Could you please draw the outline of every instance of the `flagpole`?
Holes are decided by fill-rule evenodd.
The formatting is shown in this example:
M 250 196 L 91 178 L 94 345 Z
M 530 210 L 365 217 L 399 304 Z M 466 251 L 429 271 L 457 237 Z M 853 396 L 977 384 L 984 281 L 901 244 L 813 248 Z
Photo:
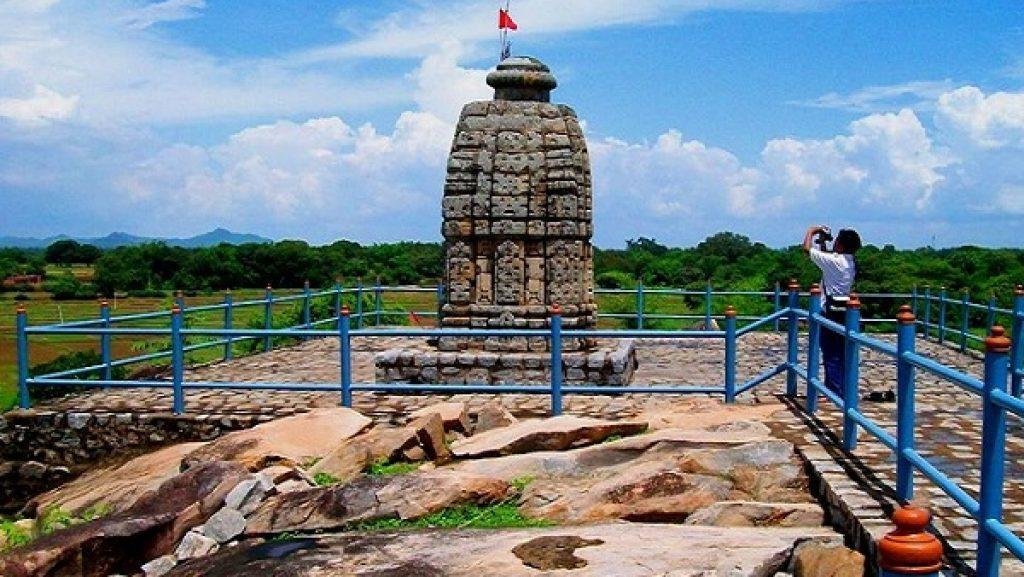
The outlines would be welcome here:
M 504 44 L 502 50 L 502 55 L 509 54 L 511 57 L 510 46 L 508 43 L 508 28 L 505 29 Z M 506 0 L 505 10 L 506 14 L 510 14 L 510 0 Z

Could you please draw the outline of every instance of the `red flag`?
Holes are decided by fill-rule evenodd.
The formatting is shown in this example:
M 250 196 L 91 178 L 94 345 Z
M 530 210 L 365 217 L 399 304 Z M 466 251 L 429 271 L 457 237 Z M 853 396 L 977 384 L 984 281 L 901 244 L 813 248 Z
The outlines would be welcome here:
M 508 29 L 513 31 L 518 29 L 517 25 L 506 10 L 500 8 L 499 13 L 499 29 Z

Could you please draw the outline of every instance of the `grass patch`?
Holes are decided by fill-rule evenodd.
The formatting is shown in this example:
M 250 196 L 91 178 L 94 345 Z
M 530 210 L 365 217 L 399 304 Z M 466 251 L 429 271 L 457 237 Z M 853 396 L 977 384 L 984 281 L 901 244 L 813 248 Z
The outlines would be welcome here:
M 401 462 L 390 463 L 386 461 L 380 461 L 370 465 L 365 471 L 368 475 L 382 477 L 402 475 L 410 473 L 418 469 L 422 464 L 418 462 L 411 463 Z
M 554 525 L 552 521 L 527 517 L 520 512 L 515 502 L 506 501 L 497 504 L 482 506 L 473 504 L 450 508 L 438 512 L 415 520 L 405 520 L 394 518 L 379 519 L 353 525 L 348 529 L 360 531 L 378 531 L 433 528 L 448 529 L 473 528 L 515 528 L 548 527 Z
M 33 536 L 28 532 L 16 526 L 13 521 L 5 520 L 0 522 L 0 532 L 5 538 L 5 544 L 0 549 L 1 553 L 28 543 L 32 540 Z
M 314 483 L 318 486 L 331 486 L 337 484 L 342 480 L 328 473 L 324 472 L 319 472 L 314 475 L 313 479 Z
M 0 533 L 6 537 L 6 544 L 0 548 L 0 552 L 27 544 L 39 537 L 45 536 L 74 525 L 90 522 L 112 513 L 112 507 L 105 503 L 97 503 L 76 516 L 58 507 L 49 508 L 43 511 L 37 518 L 31 531 L 17 527 L 14 520 L 0 520 Z
M 509 483 L 519 494 L 523 493 L 528 486 L 535 480 L 535 477 L 530 475 L 523 476 L 512 479 Z

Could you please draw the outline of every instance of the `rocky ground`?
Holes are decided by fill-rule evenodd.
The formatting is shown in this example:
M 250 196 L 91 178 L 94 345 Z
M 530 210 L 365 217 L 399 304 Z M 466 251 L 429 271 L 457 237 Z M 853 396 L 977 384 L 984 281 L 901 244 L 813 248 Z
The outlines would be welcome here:
M 402 424 L 380 423 L 347 408 L 322 408 L 274 421 L 210 441 L 170 446 L 108 470 L 95 471 L 36 499 L 35 511 L 61 509 L 75 517 L 102 504 L 105 515 L 91 522 L 77 523 L 10 551 L 0 562 L 0 575 L 176 575 L 401 576 L 512 575 L 863 575 L 864 557 L 842 546 L 843 538 L 826 526 L 825 512 L 808 492 L 806 476 L 790 442 L 774 437 L 763 423 L 766 407 L 725 407 L 714 402 L 693 400 L 689 413 L 640 412 L 628 419 L 607 420 L 578 416 L 520 420 L 495 402 L 470 409 L 465 403 L 441 403 L 407 415 Z

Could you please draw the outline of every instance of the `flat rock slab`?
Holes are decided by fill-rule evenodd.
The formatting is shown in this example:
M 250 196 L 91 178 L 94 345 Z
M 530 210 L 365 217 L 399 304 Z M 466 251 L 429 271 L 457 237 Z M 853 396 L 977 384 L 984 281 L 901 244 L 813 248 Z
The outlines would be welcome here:
M 451 451 L 457 458 L 482 458 L 542 451 L 557 451 L 599 443 L 613 436 L 628 436 L 645 432 L 649 426 L 646 422 L 630 421 L 609 421 L 568 415 L 546 419 L 522 421 L 507 427 L 492 430 L 452 443 Z
M 220 508 L 228 492 L 244 478 L 245 470 L 236 463 L 214 462 L 203 464 L 164 482 L 157 490 L 146 493 L 125 511 L 52 533 L 0 558 L 0 575 L 32 577 L 57 577 L 69 575 L 100 577 L 111 574 L 137 574 L 143 563 L 172 553 L 188 530 L 205 521 Z
M 177 577 L 222 577 L 238 575 L 288 575 L 292 577 L 338 577 L 352 575 L 383 575 L 466 577 L 526 576 L 564 574 L 576 577 L 605 577 L 696 576 L 710 572 L 722 576 L 751 574 L 778 561 L 772 559 L 791 548 L 799 538 L 820 537 L 842 544 L 842 536 L 823 528 L 722 528 L 633 523 L 617 523 L 579 527 L 560 527 L 524 530 L 471 530 L 331 535 L 301 541 L 281 558 L 270 558 L 287 548 L 288 541 L 259 545 L 254 540 L 222 551 L 214 556 L 184 564 L 168 574 Z M 537 565 L 545 559 L 571 561 L 575 569 L 533 569 L 523 558 Z
M 216 461 L 231 461 L 239 463 L 254 472 L 276 464 L 300 465 L 323 457 L 345 440 L 354 436 L 370 426 L 372 420 L 350 409 L 338 407 L 312 411 L 292 417 L 275 420 L 249 429 L 228 434 L 185 456 L 182 461 L 182 468 L 192 467 L 200 463 Z
M 449 470 L 436 470 L 389 477 L 360 476 L 351 483 L 282 494 L 265 501 L 248 520 L 245 531 L 250 535 L 265 535 L 285 532 L 339 529 L 353 523 L 384 518 L 414 519 L 454 506 L 472 503 L 483 505 L 497 503 L 508 498 L 510 489 L 507 483 L 499 479 L 455 473 Z
M 180 464 L 183 457 L 201 447 L 206 443 L 185 443 L 170 446 L 136 458 L 119 466 L 91 471 L 74 480 L 36 498 L 28 506 L 40 512 L 57 507 L 73 515 L 78 515 L 92 506 L 102 507 L 109 513 L 119 513 L 127 509 L 144 493 L 156 489 L 165 481 L 180 473 Z

